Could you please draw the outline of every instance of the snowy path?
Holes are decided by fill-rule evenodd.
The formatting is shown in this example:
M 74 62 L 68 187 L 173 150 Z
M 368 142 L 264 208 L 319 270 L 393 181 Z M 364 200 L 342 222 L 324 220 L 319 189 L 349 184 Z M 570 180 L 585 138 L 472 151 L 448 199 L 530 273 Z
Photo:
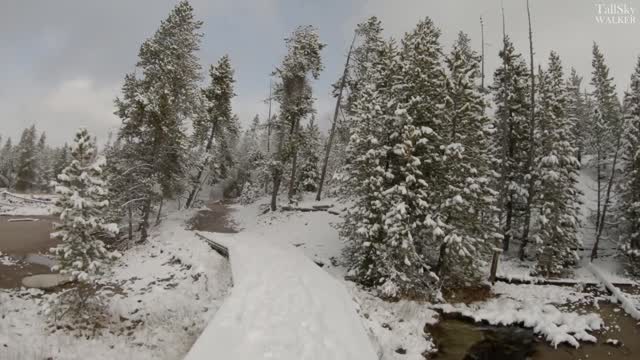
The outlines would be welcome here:
M 232 359 L 239 360 L 274 359 L 283 360 L 374 360 L 377 356 L 365 331 L 351 296 L 342 284 L 312 262 L 299 250 L 291 246 L 277 243 L 251 232 L 243 232 L 236 234 L 221 234 L 203 233 L 208 237 L 228 247 L 234 283 L 231 293 L 192 348 L 185 359 L 190 360 Z

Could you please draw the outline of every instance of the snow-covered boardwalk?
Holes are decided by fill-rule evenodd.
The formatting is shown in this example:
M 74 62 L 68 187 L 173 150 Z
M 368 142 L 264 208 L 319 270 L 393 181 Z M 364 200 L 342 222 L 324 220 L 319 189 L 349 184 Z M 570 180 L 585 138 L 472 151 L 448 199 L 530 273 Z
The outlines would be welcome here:
M 229 248 L 234 283 L 231 293 L 187 355 L 186 360 L 204 360 L 223 359 L 246 360 L 268 359 L 289 360 L 375 360 L 377 356 L 365 331 L 351 296 L 342 284 L 320 268 L 294 247 L 276 243 L 256 234 L 242 232 L 237 234 L 204 234 Z

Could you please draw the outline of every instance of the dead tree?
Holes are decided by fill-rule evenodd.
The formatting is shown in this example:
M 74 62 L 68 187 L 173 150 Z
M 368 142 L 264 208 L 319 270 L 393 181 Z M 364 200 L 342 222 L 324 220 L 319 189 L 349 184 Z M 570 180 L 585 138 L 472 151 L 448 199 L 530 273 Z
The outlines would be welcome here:
M 484 92 L 485 90 L 484 84 L 485 78 L 485 67 L 484 38 L 484 26 L 482 17 L 480 17 L 481 33 L 481 91 Z
M 340 83 L 340 85 L 335 107 L 332 125 L 326 147 L 325 154 L 320 177 L 318 191 L 316 197 L 316 201 L 320 201 L 327 170 L 328 163 L 335 133 L 339 113 L 341 104 L 343 91 L 345 86 L 348 73 L 349 64 L 352 52 L 357 35 L 355 32 L 354 36 L 348 52 L 343 74 Z
M 603 231 L 608 207 L 610 200 L 611 192 L 615 176 L 616 167 L 618 156 L 622 142 L 622 138 L 623 132 L 621 127 L 617 129 L 616 144 L 611 166 L 611 170 L 604 199 L 602 206 L 602 210 L 597 221 L 596 237 L 591 254 L 591 261 L 598 257 L 598 247 Z M 598 189 L 598 195 L 600 195 L 600 187 Z M 600 180 L 598 180 L 598 187 L 600 184 Z M 600 202 L 600 198 L 598 198 L 598 202 Z
M 529 33 L 530 67 L 530 79 L 531 83 L 530 100 L 529 138 L 529 142 L 530 146 L 527 159 L 528 182 L 527 199 L 526 204 L 524 226 L 519 253 L 520 260 L 523 260 L 525 255 L 525 249 L 529 240 L 530 225 L 534 196 L 535 179 L 533 170 L 534 166 L 534 145 L 535 123 L 535 80 L 534 71 L 532 31 L 529 1 L 527 0 L 527 10 Z

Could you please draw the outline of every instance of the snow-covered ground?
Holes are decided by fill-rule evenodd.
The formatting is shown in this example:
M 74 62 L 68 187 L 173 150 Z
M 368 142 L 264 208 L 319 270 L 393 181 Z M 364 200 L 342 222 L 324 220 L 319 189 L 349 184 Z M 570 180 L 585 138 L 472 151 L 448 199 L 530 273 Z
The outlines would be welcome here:
M 42 216 L 49 215 L 50 213 L 52 203 L 55 196 L 51 195 L 27 195 L 15 194 L 5 191 L 0 191 L 0 216 L 5 215 L 15 215 L 17 216 L 21 215 Z
M 180 359 L 185 355 L 224 299 L 230 284 L 230 270 L 227 261 L 213 251 L 190 231 L 185 230 L 185 223 L 194 213 L 193 212 L 173 212 L 153 231 L 149 241 L 126 252 L 104 281 L 116 290 L 108 305 L 110 321 L 100 334 L 90 339 L 75 336 L 73 331 L 46 327 L 45 315 L 41 313 L 42 292 L 35 290 L 0 290 L 0 359 L 6 360 L 57 359 Z

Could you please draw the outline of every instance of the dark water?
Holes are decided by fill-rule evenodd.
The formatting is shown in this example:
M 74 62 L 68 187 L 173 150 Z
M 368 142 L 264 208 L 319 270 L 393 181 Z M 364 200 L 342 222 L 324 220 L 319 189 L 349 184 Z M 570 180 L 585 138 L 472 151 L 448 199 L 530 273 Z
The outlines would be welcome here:
M 208 209 L 202 210 L 198 212 L 191 222 L 191 229 L 210 232 L 227 233 L 236 233 L 237 231 L 233 222 L 230 217 L 230 212 L 232 211 L 226 204 L 219 202 L 209 202 L 207 205 Z
M 584 343 L 577 349 L 567 345 L 559 345 L 557 349 L 552 348 L 543 339 L 539 339 L 531 330 L 513 326 L 507 327 L 486 326 L 446 316 L 437 324 L 427 329 L 433 337 L 440 351 L 430 358 L 446 360 L 499 360 L 538 359 L 561 360 L 578 359 L 591 360 L 614 359 L 640 359 L 640 325 L 617 305 L 608 303 L 601 303 L 599 309 L 592 306 L 584 306 L 578 311 L 597 312 L 602 317 L 605 325 L 603 330 L 591 333 L 599 340 L 596 344 Z M 609 339 L 615 339 L 621 341 L 622 345 L 618 347 L 605 343 Z
M 0 216 L 0 250 L 4 261 L 0 263 L 0 288 L 13 288 L 20 287 L 22 278 L 30 275 L 51 273 L 50 269 L 55 263 L 48 255 L 49 249 L 58 243 L 50 238 L 50 234 L 53 229 L 53 217 L 45 216 Z M 23 218 L 38 219 L 38 221 L 24 221 L 10 222 L 9 219 L 25 219 Z

